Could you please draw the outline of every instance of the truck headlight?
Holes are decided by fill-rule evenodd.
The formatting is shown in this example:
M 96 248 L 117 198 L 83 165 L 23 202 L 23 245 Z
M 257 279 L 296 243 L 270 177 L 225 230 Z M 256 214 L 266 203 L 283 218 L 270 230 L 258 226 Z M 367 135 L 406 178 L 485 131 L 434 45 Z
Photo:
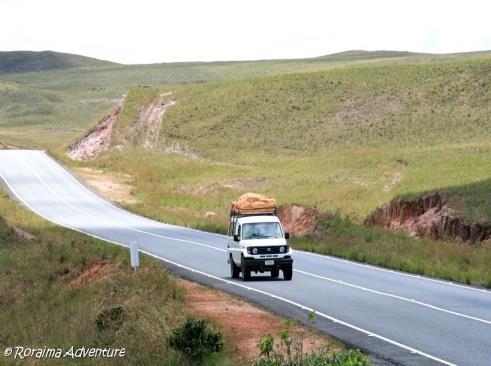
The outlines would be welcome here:
M 286 251 L 286 247 L 285 246 L 281 246 L 279 249 L 281 253 L 284 253 Z
M 258 249 L 257 248 L 253 248 L 252 251 L 253 254 L 257 254 L 258 253 Z

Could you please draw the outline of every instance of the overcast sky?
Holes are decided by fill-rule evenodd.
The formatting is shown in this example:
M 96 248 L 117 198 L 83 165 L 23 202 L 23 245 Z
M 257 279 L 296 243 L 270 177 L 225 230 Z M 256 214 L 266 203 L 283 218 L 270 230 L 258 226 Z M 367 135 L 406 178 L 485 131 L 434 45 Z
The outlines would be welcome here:
M 202 60 L 233 60 L 312 57 L 353 49 L 379 50 L 403 50 L 438 53 L 491 50 L 491 0 L 440 1 L 434 0 L 389 1 L 381 0 L 323 0 L 277 0 L 174 0 L 170 1 L 160 0 L 116 1 L 108 0 L 0 0 L 0 50 L 51 50 L 81 54 L 123 63 L 145 63 Z

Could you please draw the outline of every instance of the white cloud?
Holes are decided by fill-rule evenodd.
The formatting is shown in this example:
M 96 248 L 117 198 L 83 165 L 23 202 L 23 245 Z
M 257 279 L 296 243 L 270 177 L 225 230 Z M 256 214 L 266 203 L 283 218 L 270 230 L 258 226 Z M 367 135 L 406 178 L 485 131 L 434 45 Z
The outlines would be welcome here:
M 364 1 L 266 0 L 217 0 L 203 1 L 183 0 L 175 1 L 141 0 L 137 2 L 105 0 L 66 1 L 60 0 L 3 0 L 0 4 L 0 50 L 17 50 L 21 49 L 40 50 L 49 49 L 80 54 L 127 63 L 198 60 L 223 60 L 310 57 L 351 49 L 388 49 L 430 52 L 456 52 L 491 49 L 491 28 L 488 17 L 491 12 L 491 2 L 476 0 L 459 1 L 415 0 L 410 2 L 381 0 Z

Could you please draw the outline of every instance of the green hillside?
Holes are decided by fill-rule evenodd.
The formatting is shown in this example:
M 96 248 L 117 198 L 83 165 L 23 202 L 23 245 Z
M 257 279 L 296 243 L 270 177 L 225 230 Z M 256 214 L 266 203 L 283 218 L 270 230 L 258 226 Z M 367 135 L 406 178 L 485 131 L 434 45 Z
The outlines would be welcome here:
M 328 233 L 321 239 L 294 242 L 295 246 L 414 272 L 491 286 L 491 275 L 484 259 L 489 258 L 489 246 L 465 247 L 449 243 L 420 240 L 361 226 L 364 218 L 376 208 L 396 197 L 418 196 L 429 191 L 442 191 L 460 214 L 472 220 L 491 220 L 491 52 L 445 55 L 427 55 L 384 52 L 369 53 L 354 51 L 345 54 L 319 59 L 208 63 L 184 63 L 128 66 L 118 65 L 84 69 L 73 69 L 1 75 L 0 142 L 45 147 L 68 165 L 93 167 L 130 176 L 136 203 L 128 206 L 131 210 L 165 221 L 216 231 L 225 230 L 230 202 L 246 190 L 275 196 L 280 204 L 294 203 L 317 206 L 321 211 L 331 213 L 336 218 L 324 223 Z M 123 94 L 127 94 L 120 119 L 114 130 L 112 148 L 92 162 L 69 162 L 65 148 L 117 105 Z M 143 149 L 133 125 L 142 107 L 162 93 L 172 93 L 165 98 L 178 102 L 165 113 L 157 142 L 152 148 Z
M 359 60 L 378 59 L 383 58 L 404 57 L 426 55 L 422 53 L 417 53 L 405 51 L 399 51 L 381 50 L 375 51 L 353 50 L 332 54 L 318 57 L 318 59 L 330 60 L 335 61 L 348 61 Z
M 257 190 L 276 196 L 283 203 L 315 204 L 323 211 L 340 210 L 346 214 L 353 214 L 361 220 L 372 210 L 396 196 L 420 194 L 432 190 L 443 190 L 455 198 L 455 204 L 465 216 L 477 220 L 491 219 L 490 194 L 491 158 L 491 58 L 485 57 L 478 60 L 440 64 L 355 67 L 321 72 L 265 77 L 201 85 L 156 89 L 133 88 L 128 95 L 120 122 L 115 127 L 115 137 L 130 133 L 128 127 L 136 119 L 140 107 L 161 92 L 174 92 L 168 98 L 177 101 L 177 105 L 169 109 L 165 116 L 158 145 L 151 151 L 134 150 L 137 146 L 109 152 L 106 159 L 114 160 L 118 170 L 142 177 L 142 195 L 146 197 L 155 188 L 163 198 L 147 202 L 161 207 L 160 212 L 176 210 L 178 216 L 187 210 L 198 222 L 205 211 L 219 212 L 217 220 L 225 224 L 226 206 L 240 191 Z M 149 189 L 148 176 L 154 177 L 156 187 Z M 206 186 L 206 197 L 196 188 L 199 184 Z M 235 182 L 238 189 L 226 189 L 230 182 Z
M 72 54 L 49 51 L 34 52 L 32 51 L 8 51 L 6 52 L 0 52 L 0 73 L 11 73 L 37 71 L 72 68 L 89 67 L 108 65 L 112 64 L 112 63 L 88 57 Z
M 488 142 L 491 135 L 491 57 L 480 60 L 445 64 L 377 66 L 337 69 L 321 72 L 274 76 L 181 88 L 174 88 L 179 106 L 169 111 L 165 121 L 167 128 L 163 130 L 164 137 L 188 141 L 203 154 L 222 160 L 232 156 L 230 152 L 240 146 L 240 151 L 262 152 L 279 151 L 285 154 L 304 154 L 337 148 L 423 147 L 445 143 Z M 243 161 L 248 161 L 245 153 L 243 158 L 235 157 Z

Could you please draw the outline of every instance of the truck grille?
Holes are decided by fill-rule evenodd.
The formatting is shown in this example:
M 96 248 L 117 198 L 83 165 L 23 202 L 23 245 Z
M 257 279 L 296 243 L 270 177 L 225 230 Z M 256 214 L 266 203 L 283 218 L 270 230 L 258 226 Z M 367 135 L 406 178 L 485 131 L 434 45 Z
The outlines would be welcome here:
M 280 249 L 279 251 L 280 246 L 273 246 L 269 247 L 256 247 L 258 251 L 257 255 L 258 254 L 276 254 L 280 253 Z

